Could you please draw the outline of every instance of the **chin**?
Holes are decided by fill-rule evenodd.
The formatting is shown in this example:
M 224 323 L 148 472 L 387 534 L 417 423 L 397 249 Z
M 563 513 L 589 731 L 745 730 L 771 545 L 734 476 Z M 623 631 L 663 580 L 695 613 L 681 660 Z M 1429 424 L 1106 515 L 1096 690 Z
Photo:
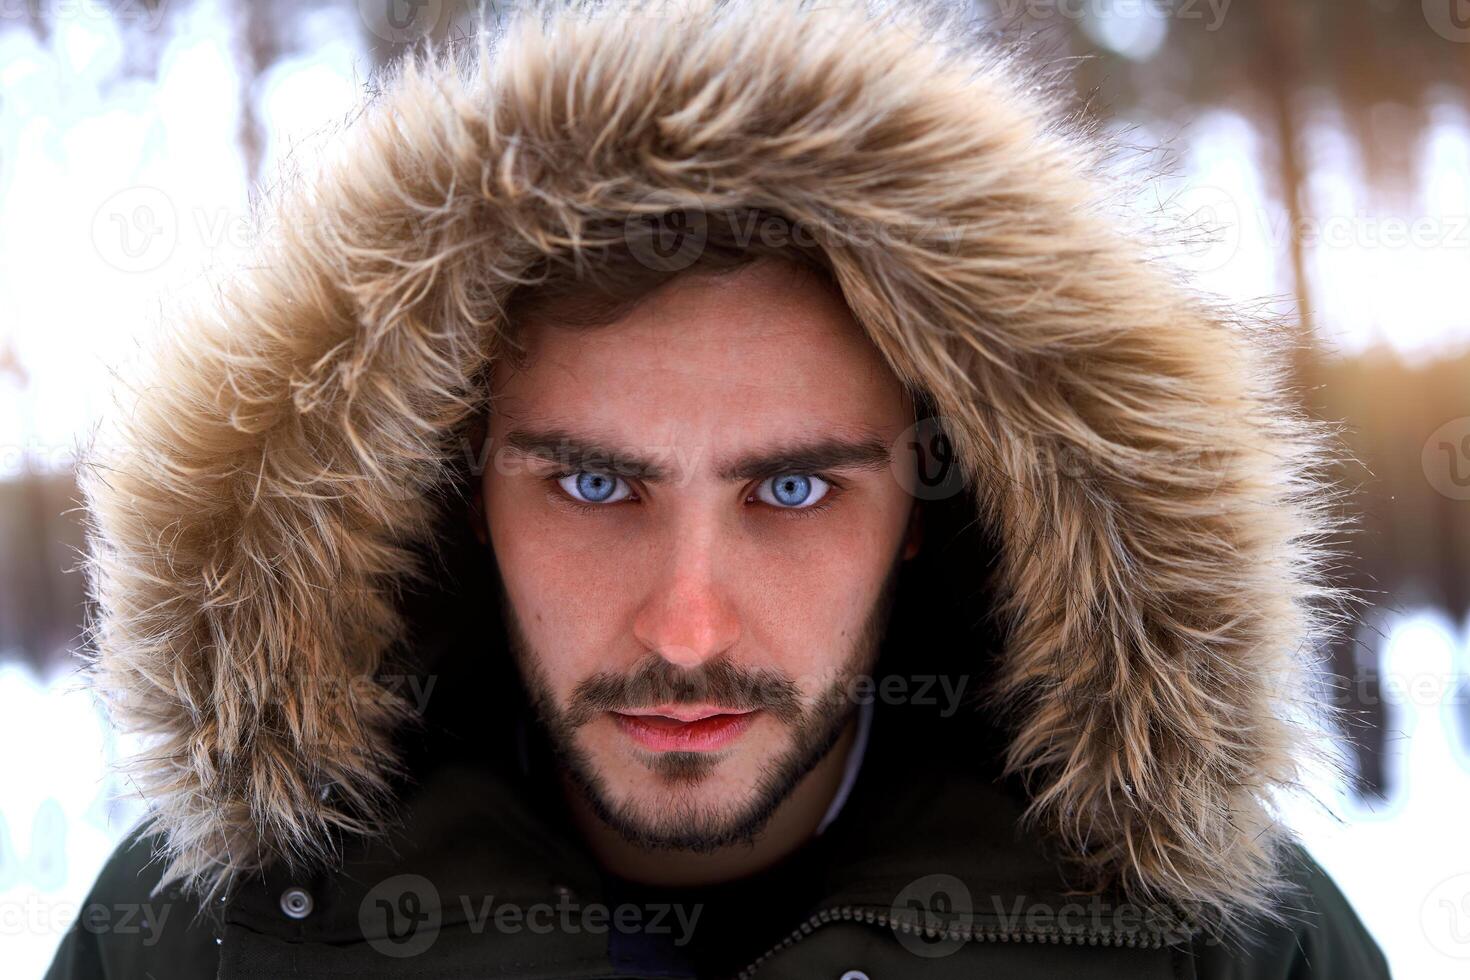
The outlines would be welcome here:
M 596 807 L 603 820 L 626 840 L 649 849 L 707 853 L 735 845 L 753 843 L 765 822 L 753 819 L 754 801 L 748 798 L 733 798 L 724 794 L 716 796 L 698 792 L 677 791 L 655 797 L 640 795 L 616 805 Z
M 704 851 L 750 841 L 773 810 L 760 763 L 744 750 L 716 753 L 616 753 L 611 765 L 597 767 L 593 780 L 578 780 L 596 815 L 626 839 L 650 848 Z M 775 758 L 767 752 L 761 759 Z

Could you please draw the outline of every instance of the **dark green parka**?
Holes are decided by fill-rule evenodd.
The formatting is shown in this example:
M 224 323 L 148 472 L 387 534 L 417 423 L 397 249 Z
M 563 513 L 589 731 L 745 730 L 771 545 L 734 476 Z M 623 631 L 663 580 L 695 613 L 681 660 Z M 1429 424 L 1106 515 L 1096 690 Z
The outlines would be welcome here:
M 1336 888 L 1271 814 L 1272 792 L 1292 784 L 1313 734 L 1297 713 L 1311 698 L 1301 661 L 1325 633 L 1336 594 L 1320 581 L 1332 489 L 1319 479 L 1331 442 L 1284 394 L 1281 331 L 1238 320 L 1192 293 L 1127 218 L 1097 131 L 1062 118 L 1060 92 L 957 22 L 931 32 L 905 16 L 872 17 L 860 0 L 701 0 L 595 5 L 566 1 L 529 5 L 510 22 L 386 76 L 310 176 L 272 184 L 252 260 L 163 336 L 80 470 L 88 512 L 96 683 L 120 724 L 151 739 L 131 778 L 151 803 L 151 823 L 112 859 L 56 958 L 52 977 L 639 977 L 651 943 L 705 976 L 1383 978 L 1384 959 Z M 463 496 L 486 458 L 465 436 L 486 405 L 488 367 L 505 349 L 503 303 L 525 277 L 670 210 L 779 212 L 824 249 L 854 316 L 895 371 L 939 416 L 948 444 L 915 430 L 931 466 L 913 488 L 926 511 L 925 552 L 906 570 L 886 643 L 867 753 L 841 816 L 787 865 L 750 880 L 689 894 L 658 894 L 600 874 L 546 790 L 548 766 L 503 651 L 488 556 L 467 541 Z M 684 221 L 640 241 L 670 269 L 698 254 L 701 225 Z

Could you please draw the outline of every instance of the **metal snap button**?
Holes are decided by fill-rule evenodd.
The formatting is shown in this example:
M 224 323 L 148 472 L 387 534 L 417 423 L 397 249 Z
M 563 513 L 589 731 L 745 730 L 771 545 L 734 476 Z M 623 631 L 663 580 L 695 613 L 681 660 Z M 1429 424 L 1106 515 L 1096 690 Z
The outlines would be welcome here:
M 310 893 L 298 886 L 292 886 L 283 892 L 280 899 L 280 903 L 283 913 L 293 919 L 303 919 L 311 913 L 314 904 Z
M 860 970 L 849 970 L 841 975 L 840 980 L 869 980 L 868 974 Z

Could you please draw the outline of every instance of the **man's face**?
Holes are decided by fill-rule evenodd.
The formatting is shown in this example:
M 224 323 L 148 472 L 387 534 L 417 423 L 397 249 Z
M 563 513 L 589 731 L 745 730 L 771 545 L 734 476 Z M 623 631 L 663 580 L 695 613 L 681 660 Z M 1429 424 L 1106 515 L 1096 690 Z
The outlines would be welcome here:
M 526 332 L 526 366 L 496 365 L 483 492 L 484 517 L 503 585 L 502 602 L 513 651 L 554 748 L 595 812 L 629 839 L 647 845 L 704 850 L 751 837 L 836 741 L 855 706 L 852 678 L 871 671 L 886 622 L 899 563 L 918 548 L 910 523 L 913 501 L 889 467 L 914 465 L 898 437 L 914 421 L 908 396 L 837 295 L 786 264 L 765 260 L 722 278 L 680 276 L 614 324 L 583 331 L 555 327 L 554 317 Z

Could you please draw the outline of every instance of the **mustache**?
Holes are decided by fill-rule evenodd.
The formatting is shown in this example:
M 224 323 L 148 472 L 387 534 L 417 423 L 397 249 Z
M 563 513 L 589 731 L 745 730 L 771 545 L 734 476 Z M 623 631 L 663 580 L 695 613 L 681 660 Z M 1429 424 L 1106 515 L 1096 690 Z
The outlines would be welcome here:
M 799 687 L 789 677 L 771 668 L 748 668 L 737 665 L 722 657 L 692 668 L 681 667 L 655 653 L 645 658 L 629 676 L 602 671 L 579 682 L 570 696 L 566 717 L 569 727 L 579 727 L 605 712 L 633 708 L 646 708 L 669 704 L 710 704 L 736 711 L 767 710 L 783 721 L 794 722 L 802 716 Z

